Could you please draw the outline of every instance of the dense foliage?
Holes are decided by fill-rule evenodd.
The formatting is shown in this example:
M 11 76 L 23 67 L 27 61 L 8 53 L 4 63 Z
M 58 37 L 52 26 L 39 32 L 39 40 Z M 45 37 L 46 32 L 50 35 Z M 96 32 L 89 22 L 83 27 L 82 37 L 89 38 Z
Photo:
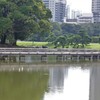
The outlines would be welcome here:
M 52 28 L 51 32 L 53 33 L 50 35 L 49 36 L 46 40 L 49 42 L 53 43 L 55 46 L 56 47 L 60 46 L 65 47 L 65 46 L 68 47 L 71 45 L 71 46 L 76 48 L 81 47 L 83 47 L 88 44 L 92 42 L 93 43 L 100 43 L 100 25 L 99 23 L 87 24 L 69 24 L 65 23 L 61 24 L 57 23 L 53 22 L 55 23 L 52 23 L 53 28 Z
M 43 35 L 50 32 L 50 27 L 51 29 L 49 19 L 50 18 L 52 17 L 51 14 L 50 10 L 46 8 L 41 0 L 0 0 L 0 39 L 1 44 L 5 44 L 7 39 L 10 43 L 15 45 L 17 40 L 19 39 L 22 40 L 26 39 L 27 37 L 34 33 L 35 34 L 39 34 L 39 36 L 45 36 Z
M 52 16 L 50 10 L 46 8 L 42 1 L 43 0 L 0 0 L 0 43 L 3 44 L 8 43 L 12 45 L 16 45 L 16 41 L 18 40 L 22 40 L 41 41 L 49 41 L 47 42 L 52 43 L 56 46 L 54 47 L 62 46 L 63 49 L 65 46 L 69 47 L 70 45 L 74 47 L 83 47 L 91 42 L 96 43 L 100 43 L 100 23 L 84 24 L 70 24 L 64 23 L 60 24 L 56 22 L 50 22 L 49 20 Z

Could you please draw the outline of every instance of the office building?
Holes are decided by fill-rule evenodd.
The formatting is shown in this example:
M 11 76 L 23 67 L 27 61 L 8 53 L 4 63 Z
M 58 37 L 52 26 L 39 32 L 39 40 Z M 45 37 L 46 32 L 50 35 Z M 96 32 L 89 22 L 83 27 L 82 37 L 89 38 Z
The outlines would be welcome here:
M 81 24 L 84 23 L 82 24 L 87 23 L 93 23 L 93 15 L 89 13 L 83 13 L 83 14 L 77 17 L 77 23 L 79 24 Z
M 77 19 L 77 17 L 81 16 L 81 12 L 79 11 L 72 10 L 71 13 L 71 18 L 73 19 Z
M 90 13 L 82 13 L 81 15 L 76 17 L 72 19 L 66 19 L 66 23 L 71 24 L 80 24 L 89 23 L 93 23 L 93 15 Z
M 66 18 L 69 19 L 70 19 L 70 7 L 71 6 L 67 5 L 66 10 Z
M 64 22 L 64 19 L 66 15 L 66 0 L 58 0 L 57 2 L 56 0 L 55 7 L 55 21 L 58 22 Z
M 94 23 L 96 23 L 100 22 L 100 0 L 92 0 L 92 11 L 93 15 Z
M 50 9 L 52 13 L 52 19 L 50 19 L 54 22 L 64 22 L 64 18 L 66 17 L 66 0 L 43 0 L 44 4 L 45 2 L 46 7 Z
M 49 0 L 42 0 L 46 7 L 49 8 Z
M 41 0 L 44 2 L 45 6 L 51 10 L 52 14 L 52 19 L 51 19 L 54 23 L 55 19 L 55 0 Z

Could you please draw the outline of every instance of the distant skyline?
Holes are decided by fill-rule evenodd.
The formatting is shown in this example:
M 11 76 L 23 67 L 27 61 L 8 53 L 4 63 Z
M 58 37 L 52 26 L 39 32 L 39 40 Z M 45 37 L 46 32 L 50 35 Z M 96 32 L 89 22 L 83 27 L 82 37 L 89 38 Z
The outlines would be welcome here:
M 91 8 L 92 4 L 92 0 L 67 0 L 67 5 L 70 5 L 70 10 L 78 10 L 82 12 L 83 13 L 91 13 L 92 11 L 91 10 L 92 6 Z

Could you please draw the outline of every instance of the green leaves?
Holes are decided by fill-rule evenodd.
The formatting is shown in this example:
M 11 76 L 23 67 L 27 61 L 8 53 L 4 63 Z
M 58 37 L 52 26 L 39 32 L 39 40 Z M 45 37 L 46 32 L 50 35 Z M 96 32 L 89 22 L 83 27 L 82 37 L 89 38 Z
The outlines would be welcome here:
M 0 20 L 0 33 L 4 33 L 5 32 L 9 29 L 12 29 L 12 22 L 9 18 L 5 18 L 1 17 Z
M 47 20 L 43 20 L 43 19 L 39 21 L 40 30 L 41 34 L 45 33 L 43 34 L 48 33 L 49 33 L 50 29 L 50 24 Z
M 5 38 L 3 39 L 6 39 L 7 35 L 6 35 L 8 30 L 11 29 L 12 29 L 13 36 L 15 40 L 15 41 L 19 39 L 22 40 L 22 39 L 26 39 L 30 34 L 37 33 L 40 35 L 38 36 L 43 36 L 48 33 L 50 32 L 50 23 L 48 19 L 51 18 L 51 14 L 50 10 L 46 9 L 46 8 L 41 0 L 1 0 L 0 3 L 0 33 L 3 34 L 4 34 Z M 0 39 L 4 41 L 6 40 Z
M 22 13 L 25 15 L 32 17 L 34 14 L 34 12 L 32 6 L 21 6 L 19 9 L 21 12 Z

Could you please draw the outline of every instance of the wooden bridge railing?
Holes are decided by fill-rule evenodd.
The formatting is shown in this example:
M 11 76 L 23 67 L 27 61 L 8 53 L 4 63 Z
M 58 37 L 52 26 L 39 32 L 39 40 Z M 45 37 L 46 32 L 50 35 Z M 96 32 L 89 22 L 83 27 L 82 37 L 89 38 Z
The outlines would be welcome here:
M 86 49 L 66 49 L 68 48 L 60 49 L 56 49 L 42 48 L 0 48 L 0 52 L 100 52 L 100 50 Z
M 84 49 L 69 49 L 65 48 L 61 49 L 56 49 L 42 48 L 0 48 L 0 52 L 100 52 L 100 50 Z

